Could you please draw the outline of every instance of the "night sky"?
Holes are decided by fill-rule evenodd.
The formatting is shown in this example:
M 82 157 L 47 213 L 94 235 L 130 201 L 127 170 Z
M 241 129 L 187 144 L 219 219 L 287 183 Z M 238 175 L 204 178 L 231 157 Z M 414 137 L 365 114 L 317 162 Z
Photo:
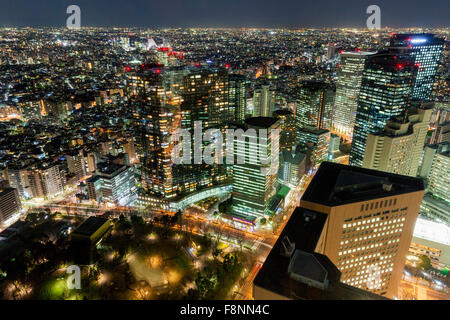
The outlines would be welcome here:
M 366 9 L 370 4 L 378 4 L 381 9 L 381 26 L 396 27 L 449 27 L 450 0 L 257 0 L 69 0 L 0 0 L 0 26 L 38 27 L 43 26 L 65 26 L 67 6 L 71 4 L 79 5 L 81 9 L 81 26 L 148 27 L 152 28 L 177 27 L 331 27 L 365 27 L 367 18 Z

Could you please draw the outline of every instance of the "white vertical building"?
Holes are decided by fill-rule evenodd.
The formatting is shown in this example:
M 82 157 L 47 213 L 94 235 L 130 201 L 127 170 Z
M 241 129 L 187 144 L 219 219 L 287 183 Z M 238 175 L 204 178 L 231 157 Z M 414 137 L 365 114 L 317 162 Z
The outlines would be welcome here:
M 407 122 L 397 118 L 387 121 L 385 130 L 378 134 L 369 134 L 367 138 L 365 153 L 363 163 L 364 168 L 372 169 L 416 177 L 417 174 L 432 111 L 430 108 L 420 108 L 413 114 L 409 115 Z
M 269 85 L 263 85 L 262 87 L 254 91 L 253 100 L 253 117 L 271 117 L 274 110 L 275 100 L 275 90 L 271 89 Z
M 336 133 L 345 137 L 346 138 L 351 138 L 353 133 L 353 129 L 355 121 L 355 117 L 357 109 L 359 89 L 361 84 L 362 74 L 367 56 L 374 54 L 370 52 L 343 52 L 340 56 L 340 62 L 338 74 L 338 78 L 336 84 L 336 93 L 332 119 L 332 128 Z

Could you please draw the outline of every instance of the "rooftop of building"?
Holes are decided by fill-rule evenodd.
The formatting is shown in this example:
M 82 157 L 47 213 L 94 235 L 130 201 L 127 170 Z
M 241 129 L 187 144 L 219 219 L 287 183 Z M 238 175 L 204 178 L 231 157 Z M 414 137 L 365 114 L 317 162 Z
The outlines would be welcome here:
M 10 187 L 6 187 L 4 188 L 0 188 L 0 196 L 6 195 L 7 194 L 15 190 L 15 189 Z
M 330 131 L 328 130 L 310 126 L 306 126 L 298 130 L 309 133 L 317 135 L 327 134 Z
M 283 116 L 293 115 L 293 112 L 287 109 L 279 109 L 274 111 L 274 115 Z
M 436 37 L 436 35 L 429 33 L 419 33 L 415 34 L 411 33 L 402 33 L 398 34 L 394 34 L 391 38 L 390 43 L 390 45 L 396 45 L 400 44 L 405 45 L 405 44 L 418 45 L 422 45 L 427 43 L 427 44 L 431 42 L 433 44 L 443 44 L 444 42 L 443 38 Z
M 299 299 L 363 300 L 386 299 L 375 294 L 353 287 L 344 284 L 340 282 L 341 273 L 333 263 L 325 256 L 314 251 L 327 218 L 325 214 L 298 207 L 293 213 L 254 281 L 255 285 L 291 299 Z
M 372 55 L 376 53 L 377 52 L 361 51 L 345 51 L 341 53 L 341 56 L 347 56 L 364 57 L 370 55 Z
M 363 168 L 350 166 L 329 162 L 323 162 L 320 166 L 318 170 L 304 194 L 302 200 L 316 203 L 328 206 L 336 206 L 354 202 L 364 201 L 384 197 L 391 196 L 424 190 L 424 183 L 422 179 Z
M 128 166 L 116 163 L 108 162 L 101 162 L 103 163 L 99 163 L 97 169 L 97 173 L 101 175 L 106 175 L 113 176 L 122 171 L 126 169 Z
M 90 217 L 86 220 L 79 226 L 77 228 L 72 234 L 80 235 L 89 237 L 92 235 L 106 223 L 108 222 L 108 219 L 99 217 Z
M 271 117 L 252 117 L 245 120 L 245 124 L 249 126 L 260 128 L 269 128 L 275 124 L 278 120 L 278 119 Z

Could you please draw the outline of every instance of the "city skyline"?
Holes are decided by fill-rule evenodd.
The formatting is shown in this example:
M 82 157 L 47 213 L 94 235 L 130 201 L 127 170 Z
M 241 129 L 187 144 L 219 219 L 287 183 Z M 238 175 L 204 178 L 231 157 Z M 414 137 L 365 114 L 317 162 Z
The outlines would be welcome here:
M 66 0 L 57 2 L 49 1 L 7 0 L 0 4 L 0 27 L 64 27 L 67 16 L 66 9 L 69 5 L 77 5 L 81 8 L 82 18 L 82 26 L 99 27 L 182 28 L 208 27 L 213 28 L 231 27 L 242 28 L 313 28 L 334 27 L 338 28 L 365 27 L 368 16 L 366 12 L 367 7 L 375 4 L 381 8 L 381 27 L 402 28 L 420 27 L 425 28 L 448 27 L 447 14 L 450 10 L 450 4 L 444 0 L 433 0 L 425 2 L 417 0 L 403 1 L 379 1 L 375 3 L 368 0 L 361 1 L 355 0 L 340 2 L 325 0 L 315 2 L 290 0 L 281 0 L 275 5 L 269 0 L 258 1 L 254 0 L 247 1 L 227 0 L 212 1 L 198 0 L 191 1 L 175 0 L 169 5 L 163 0 L 146 1 L 140 0 L 128 2 L 124 4 L 119 1 L 70 1 Z
M 450 300 L 450 81 L 450 27 L 443 27 L 450 4 L 443 1 L 315 1 L 182 1 L 80 1 L 76 2 L 44 0 L 38 3 L 20 0 L 0 3 L 0 300 L 174 300 L 173 304 L 202 300 L 230 300 L 222 309 L 207 308 L 211 318 L 238 309 L 247 300 L 411 300 Z M 201 310 L 189 304 L 180 309 L 168 307 L 167 314 L 194 315 Z M 258 306 L 247 304 L 246 316 Z

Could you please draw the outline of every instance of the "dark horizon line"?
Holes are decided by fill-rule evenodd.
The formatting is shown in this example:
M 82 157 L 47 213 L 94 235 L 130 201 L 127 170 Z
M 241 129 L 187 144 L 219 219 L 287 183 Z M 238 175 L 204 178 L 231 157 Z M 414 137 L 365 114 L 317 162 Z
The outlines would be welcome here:
M 160 26 L 156 27 L 132 26 L 95 26 L 85 25 L 80 27 L 81 29 L 88 28 L 107 28 L 130 29 L 156 29 L 154 30 L 163 29 L 272 29 L 276 30 L 281 29 L 287 29 L 291 30 L 302 29 L 365 29 L 373 32 L 391 29 L 450 29 L 450 26 L 441 26 L 437 27 L 423 26 L 406 26 L 402 27 L 386 26 L 382 27 L 379 29 L 368 29 L 367 27 L 359 26 L 296 26 L 232 26 L 208 26 L 204 27 L 198 26 L 193 26 L 189 27 L 185 26 Z M 68 28 L 64 25 L 58 26 L 19 26 L 15 25 L 11 26 L 3 25 L 0 29 L 8 28 L 23 29 L 57 29 Z M 76 31 L 78 29 L 71 29 Z

